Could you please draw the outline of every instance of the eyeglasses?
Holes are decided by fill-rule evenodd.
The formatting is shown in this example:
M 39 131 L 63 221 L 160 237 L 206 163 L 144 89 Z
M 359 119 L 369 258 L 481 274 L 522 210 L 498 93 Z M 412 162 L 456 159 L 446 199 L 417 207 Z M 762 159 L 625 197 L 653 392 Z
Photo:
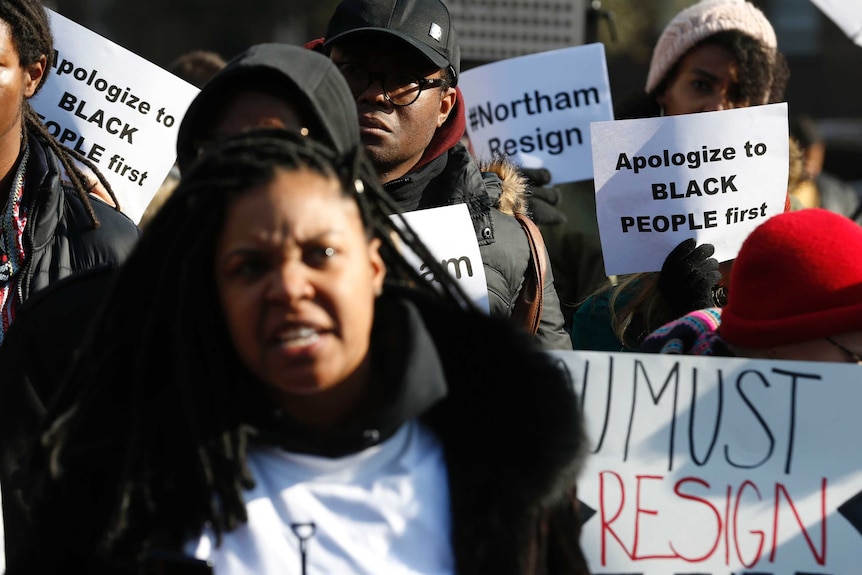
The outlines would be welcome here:
M 847 348 L 841 344 L 829 337 L 824 337 L 825 340 L 837 348 L 850 357 L 852 361 L 858 364 L 862 365 L 862 355 Z
M 434 87 L 447 86 L 447 81 L 442 78 L 434 78 L 430 79 L 417 76 L 408 72 L 394 72 L 386 74 L 381 73 L 373 74 L 363 67 L 352 63 L 342 63 L 337 66 L 346 80 L 354 98 L 358 98 L 375 80 L 380 81 L 383 89 L 384 97 L 392 104 L 399 107 L 409 106 L 417 100 L 423 90 Z

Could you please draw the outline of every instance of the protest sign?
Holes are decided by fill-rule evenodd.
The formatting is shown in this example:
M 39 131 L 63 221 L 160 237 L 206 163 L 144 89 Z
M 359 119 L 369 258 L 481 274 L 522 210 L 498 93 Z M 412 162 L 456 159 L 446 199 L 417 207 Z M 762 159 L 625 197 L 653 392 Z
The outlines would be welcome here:
M 607 275 L 658 271 L 671 249 L 687 238 L 715 245 L 715 258 L 722 261 L 735 258 L 744 240 L 753 229 L 770 217 L 784 211 L 788 184 L 789 152 L 787 105 L 783 103 L 722 111 L 666 117 L 595 123 L 591 125 L 597 216 Z
M 458 283 L 464 292 L 479 309 L 489 313 L 489 302 L 484 267 L 469 212 L 465 204 L 452 205 L 404 213 L 403 217 L 433 255 Z M 404 246 L 403 253 L 405 257 L 424 279 L 430 282 L 439 282 L 427 265 L 415 254 Z
M 459 82 L 467 110 L 469 138 L 477 157 L 488 158 L 495 154 L 510 156 L 517 164 L 531 168 L 544 167 L 550 171 L 553 184 L 591 179 L 593 170 L 590 154 L 590 122 L 614 119 L 604 48 L 602 44 L 591 44 L 508 59 L 462 72 Z
M 55 12 L 48 10 L 54 38 L 54 62 L 44 86 L 30 102 L 50 133 L 66 146 L 79 152 L 92 161 L 109 182 L 117 197 L 124 213 L 137 223 L 176 159 L 176 138 L 180 122 L 187 108 L 198 92 L 197 88 L 172 74 Z
M 577 486 L 584 522 L 581 542 L 593 574 L 687 575 L 852 575 L 862 564 L 862 467 L 858 463 L 858 439 L 862 434 L 859 406 L 862 402 L 862 367 L 850 364 L 594 352 L 559 352 L 555 354 L 567 368 L 578 392 L 592 448 Z
M 856 44 L 862 46 L 862 4 L 855 0 L 812 0 L 813 3 L 825 14 Z

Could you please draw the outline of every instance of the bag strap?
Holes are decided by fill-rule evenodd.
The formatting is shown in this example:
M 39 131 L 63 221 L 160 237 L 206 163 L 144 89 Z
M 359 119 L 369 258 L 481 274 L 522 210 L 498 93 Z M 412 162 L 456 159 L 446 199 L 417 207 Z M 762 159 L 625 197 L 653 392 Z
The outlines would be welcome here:
M 522 288 L 514 305 L 512 315 L 513 320 L 533 335 L 537 333 L 542 314 L 544 286 L 547 268 L 545 244 L 540 230 L 528 216 L 516 213 L 515 217 L 526 234 L 531 254 L 531 264 L 526 271 Z

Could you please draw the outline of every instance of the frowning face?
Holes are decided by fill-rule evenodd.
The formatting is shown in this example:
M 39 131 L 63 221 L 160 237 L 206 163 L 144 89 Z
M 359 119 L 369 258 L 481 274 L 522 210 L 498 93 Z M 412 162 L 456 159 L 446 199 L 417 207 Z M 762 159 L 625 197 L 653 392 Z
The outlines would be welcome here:
M 378 251 L 379 242 L 367 238 L 356 201 L 344 195 L 338 181 L 307 169 L 295 170 L 278 169 L 271 182 L 248 191 L 230 204 L 215 254 L 215 279 L 222 309 L 233 343 L 242 362 L 261 380 L 280 403 L 298 395 L 311 395 L 366 375 L 375 296 L 382 286 L 385 269 Z

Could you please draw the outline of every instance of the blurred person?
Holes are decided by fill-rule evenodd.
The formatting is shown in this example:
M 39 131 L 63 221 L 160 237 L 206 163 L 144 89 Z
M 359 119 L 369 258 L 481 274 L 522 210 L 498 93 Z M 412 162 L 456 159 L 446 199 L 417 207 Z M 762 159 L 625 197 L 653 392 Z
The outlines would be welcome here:
M 790 115 L 790 134 L 801 146 L 804 158 L 804 166 L 809 179 L 809 184 L 798 189 L 793 195 L 800 200 L 805 207 L 820 207 L 846 216 L 858 223 L 862 223 L 862 197 L 851 185 L 832 174 L 823 171 L 826 147 L 815 121 L 807 114 Z
M 172 73 L 193 85 L 200 88 L 225 66 L 226 62 L 222 56 L 215 52 L 206 50 L 194 50 L 184 53 L 179 56 L 169 65 L 168 70 Z
M 0 365 L 4 366 L 0 391 L 0 470 L 7 551 L 24 510 L 10 482 L 46 404 L 86 331 L 86 325 L 97 309 L 112 270 L 124 260 L 139 236 L 136 226 L 120 210 L 110 187 L 95 165 L 78 153 L 61 145 L 46 129 L 29 102 L 45 83 L 55 56 L 53 39 L 44 7 L 38 0 L 10 0 L 0 3 L 0 189 L 4 190 L 0 204 Z M 77 291 L 79 281 L 87 285 L 86 292 Z
M 756 228 L 743 244 L 731 271 L 727 303 L 723 308 L 713 308 L 695 311 L 658 329 L 645 339 L 640 351 L 697 355 L 735 356 L 757 358 L 862 363 L 862 228 L 844 216 L 819 208 L 812 208 L 775 216 Z
M 442 293 L 423 280 L 392 246 L 400 242 L 427 256 L 421 242 L 390 219 L 391 204 L 360 148 L 341 155 L 293 132 L 247 132 L 210 146 L 152 222 L 117 279 L 91 340 L 53 408 L 29 477 L 42 494 L 36 500 L 34 526 L 9 564 L 8 574 L 43 572 L 137 573 L 142 564 L 155 573 L 212 571 L 216 574 L 337 573 L 586 574 L 578 539 L 579 524 L 573 490 L 585 443 L 576 398 L 568 377 L 531 337 L 501 319 L 461 310 L 463 296 L 454 281 L 441 274 Z M 414 289 L 396 288 L 403 276 Z
M 775 32 L 762 12 L 746 0 L 702 0 L 677 14 L 665 28 L 654 49 L 644 93 L 627 101 L 618 115 L 619 119 L 714 111 L 781 102 L 788 75 L 786 63 L 778 49 Z M 573 317 L 572 337 L 574 348 L 610 351 L 637 350 L 644 338 L 656 328 L 691 311 L 707 307 L 724 300 L 730 262 L 717 262 L 712 256 L 714 249 L 710 244 L 696 245 L 693 240 L 685 240 L 669 254 L 660 272 L 631 274 L 616 278 L 616 283 L 608 282 L 581 304 Z
M 182 54 L 173 61 L 167 70 L 200 89 L 207 82 L 226 65 L 225 61 L 218 53 L 204 50 L 194 50 Z M 152 218 L 157 210 L 162 206 L 179 182 L 180 175 L 178 167 L 175 163 L 170 172 L 151 200 L 143 214 L 139 223 L 140 228 L 144 228 Z
M 343 0 L 336 8 L 323 39 L 308 45 L 329 55 L 348 82 L 358 110 L 362 142 L 386 190 L 404 212 L 456 204 L 467 204 L 485 268 L 491 315 L 514 318 L 518 301 L 534 266 L 527 237 L 516 216 L 527 216 L 524 180 L 513 165 L 503 163 L 480 167 L 460 141 L 466 130 L 465 108 L 457 85 L 460 68 L 460 45 L 448 11 L 440 0 Z M 549 264 L 542 291 L 542 309 L 536 336 L 545 348 L 571 349 Z M 490 169 L 498 170 L 500 177 L 488 177 Z
M 207 147 L 224 137 L 255 128 L 275 128 L 288 130 L 324 143 L 342 153 L 355 148 L 360 142 L 357 111 L 349 88 L 339 71 L 325 56 L 298 46 L 273 43 L 254 45 L 234 58 L 202 88 L 185 113 L 178 132 L 177 145 L 178 164 L 181 172 L 188 170 Z

